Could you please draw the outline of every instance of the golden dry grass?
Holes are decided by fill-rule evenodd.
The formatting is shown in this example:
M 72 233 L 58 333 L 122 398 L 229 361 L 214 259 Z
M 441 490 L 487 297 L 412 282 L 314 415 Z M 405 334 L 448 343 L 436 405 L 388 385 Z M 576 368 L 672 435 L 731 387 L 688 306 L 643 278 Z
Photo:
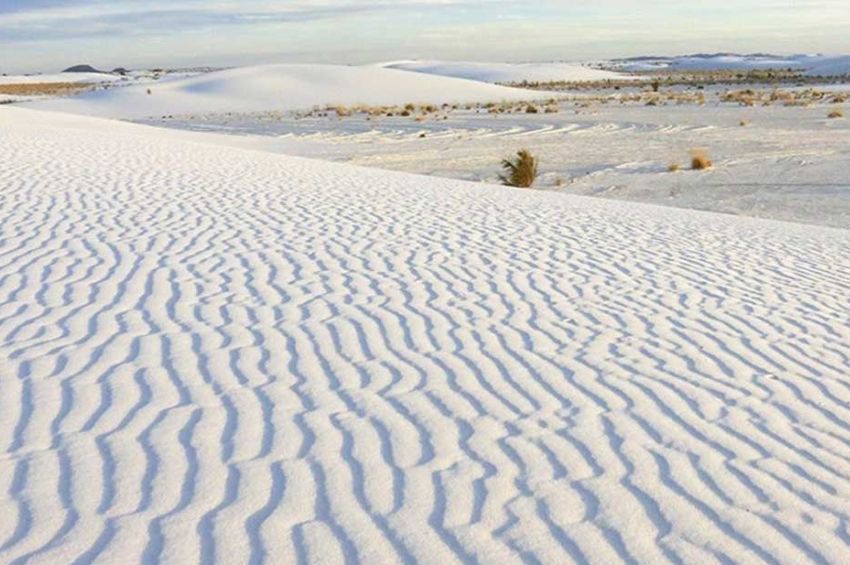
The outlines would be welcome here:
M 500 180 L 504 185 L 514 187 L 527 188 L 531 187 L 535 182 L 538 172 L 538 160 L 528 150 L 523 149 L 517 152 L 516 159 L 504 159 L 501 165 L 506 174 L 498 176 Z
M 95 86 L 91 84 L 69 83 L 63 83 L 58 83 L 15 84 L 0 84 L 0 94 L 23 96 L 52 95 L 71 95 L 90 90 Z
M 838 109 L 831 111 L 827 116 L 831 119 L 838 119 L 846 117 L 842 109 Z

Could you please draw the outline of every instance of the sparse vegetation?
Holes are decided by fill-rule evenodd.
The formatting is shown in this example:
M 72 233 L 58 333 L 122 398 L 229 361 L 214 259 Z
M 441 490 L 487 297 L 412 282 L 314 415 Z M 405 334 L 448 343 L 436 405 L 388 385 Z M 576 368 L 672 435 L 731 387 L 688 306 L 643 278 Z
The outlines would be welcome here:
M 798 69 L 751 69 L 746 71 L 726 70 L 679 70 L 651 71 L 637 74 L 645 77 L 646 81 L 611 79 L 592 81 L 525 81 L 504 83 L 509 86 L 538 90 L 560 91 L 616 90 L 634 88 L 647 88 L 653 92 L 660 92 L 663 87 L 684 86 L 694 88 L 701 88 L 714 85 L 742 85 L 759 84 L 776 85 L 785 84 L 790 85 L 836 83 L 846 82 L 846 76 L 826 77 L 806 76 Z
M 672 173 L 674 172 L 678 172 L 681 168 L 679 163 L 675 162 L 672 162 L 668 167 L 668 172 Z
M 828 114 L 828 118 L 833 119 L 840 119 L 845 117 L 844 113 L 841 109 L 837 109 L 832 111 Z
M 517 152 L 516 159 L 504 159 L 501 166 L 506 173 L 499 176 L 500 181 L 505 185 L 514 187 L 527 188 L 531 187 L 535 182 L 538 172 L 538 160 L 527 149 L 523 149 Z

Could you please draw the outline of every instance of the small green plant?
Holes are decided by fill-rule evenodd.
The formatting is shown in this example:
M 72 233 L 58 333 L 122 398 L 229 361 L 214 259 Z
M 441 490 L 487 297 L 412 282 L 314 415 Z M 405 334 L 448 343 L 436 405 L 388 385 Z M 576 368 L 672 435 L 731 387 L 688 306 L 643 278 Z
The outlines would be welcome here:
M 523 149 L 517 152 L 516 159 L 504 159 L 501 164 L 505 174 L 499 176 L 500 181 L 506 186 L 525 188 L 531 187 L 535 182 L 538 172 L 538 160 L 527 149 Z

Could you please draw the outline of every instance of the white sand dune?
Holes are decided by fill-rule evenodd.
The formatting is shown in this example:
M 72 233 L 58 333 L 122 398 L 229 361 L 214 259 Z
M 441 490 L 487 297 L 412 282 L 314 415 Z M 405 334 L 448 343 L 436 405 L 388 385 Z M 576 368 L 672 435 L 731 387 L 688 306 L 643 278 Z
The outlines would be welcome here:
M 52 74 L 14 75 L 6 75 L 0 76 L 0 85 L 13 84 L 35 84 L 58 83 L 109 83 L 123 80 L 122 76 L 100 73 L 56 73 Z
M 850 74 L 850 56 L 842 56 L 840 57 L 833 57 L 820 60 L 809 68 L 806 73 L 811 76 L 840 76 Z
M 537 99 L 545 97 L 545 93 L 503 87 L 454 78 L 433 76 L 371 66 L 297 65 L 266 65 L 219 71 L 189 78 L 165 79 L 154 85 L 146 84 L 88 93 L 74 98 L 32 103 L 32 108 L 115 118 L 140 118 L 170 114 L 241 112 L 253 112 L 271 110 L 301 110 L 329 104 L 354 105 L 391 105 L 411 103 L 443 103 Z
M 558 81 L 586 81 L 619 80 L 636 78 L 628 75 L 592 68 L 581 64 L 561 63 L 513 63 L 454 62 L 440 61 L 404 61 L 387 64 L 387 68 L 399 69 L 435 75 L 467 79 L 491 83 L 511 83 L 524 81 L 535 82 Z
M 186 141 L 164 130 L 0 107 L 0 475 L 0 562 L 359 562 L 743 563 L 846 563 L 850 558 L 850 232 L 567 196 L 371 170 Z

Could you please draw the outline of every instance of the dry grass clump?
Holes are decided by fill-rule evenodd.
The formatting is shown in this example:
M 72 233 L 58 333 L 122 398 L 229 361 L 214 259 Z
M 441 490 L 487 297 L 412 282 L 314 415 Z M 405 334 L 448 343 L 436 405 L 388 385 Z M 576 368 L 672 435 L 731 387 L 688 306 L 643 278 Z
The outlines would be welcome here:
M 523 149 L 517 152 L 516 158 L 512 159 L 504 159 L 501 164 L 505 174 L 499 176 L 500 181 L 505 185 L 514 187 L 527 188 L 531 187 L 535 182 L 538 172 L 538 160 L 527 149 Z
M 751 107 L 761 100 L 760 94 L 751 89 L 745 89 L 747 90 L 731 91 L 727 92 L 721 95 L 721 101 L 728 103 L 737 103 L 743 106 Z
M 846 117 L 842 109 L 837 109 L 832 111 L 828 114 L 828 118 L 833 119 L 838 119 Z
M 668 167 L 668 172 L 672 173 L 677 172 L 681 169 L 680 164 L 676 162 L 672 162 Z
M 530 104 L 526 106 L 525 113 L 530 114 L 536 114 L 540 111 L 538 109 L 534 104 Z
M 693 149 L 690 151 L 691 161 L 691 170 L 706 170 L 712 168 L 713 164 L 707 153 L 704 149 Z

